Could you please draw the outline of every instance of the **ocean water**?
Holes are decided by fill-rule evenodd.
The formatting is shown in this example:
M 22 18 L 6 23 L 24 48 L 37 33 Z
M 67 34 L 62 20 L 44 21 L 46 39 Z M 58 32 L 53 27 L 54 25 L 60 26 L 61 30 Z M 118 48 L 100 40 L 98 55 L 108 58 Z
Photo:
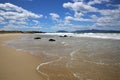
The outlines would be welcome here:
M 83 33 L 79 34 L 75 33 L 47 33 L 43 34 L 31 34 L 23 36 L 21 39 L 9 41 L 6 44 L 10 46 L 14 47 L 18 50 L 22 50 L 30 52 L 33 55 L 41 57 L 42 63 L 38 64 L 36 68 L 36 69 L 43 79 L 44 80 L 120 80 L 120 75 L 119 77 L 120 71 L 120 34 L 107 33 Z M 54 39 L 57 41 L 51 42 L 49 41 L 49 39 Z M 64 36 L 62 35 L 68 35 L 68 37 L 61 37 L 59 36 Z M 33 39 L 36 37 L 41 37 L 41 39 Z

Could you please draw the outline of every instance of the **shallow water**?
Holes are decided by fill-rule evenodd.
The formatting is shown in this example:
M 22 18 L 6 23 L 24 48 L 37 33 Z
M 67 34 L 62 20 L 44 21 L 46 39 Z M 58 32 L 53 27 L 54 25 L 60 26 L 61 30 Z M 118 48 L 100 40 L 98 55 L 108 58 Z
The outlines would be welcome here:
M 43 34 L 45 35 L 39 34 L 29 34 L 31 35 L 23 36 L 21 39 L 17 40 L 13 40 L 6 43 L 6 44 L 11 46 L 14 47 L 19 50 L 23 50 L 31 52 L 32 55 L 39 56 L 43 61 L 43 63 L 39 64 L 38 65 L 36 69 L 41 75 L 40 75 L 43 79 L 44 80 L 120 80 L 120 75 L 119 77 L 120 71 L 120 40 L 110 39 L 103 39 L 84 37 L 76 37 L 72 36 L 64 37 L 60 37 L 57 35 L 51 35 Z M 49 39 L 52 38 L 56 40 L 55 42 L 50 42 Z M 42 39 L 35 40 L 34 37 L 41 37 Z

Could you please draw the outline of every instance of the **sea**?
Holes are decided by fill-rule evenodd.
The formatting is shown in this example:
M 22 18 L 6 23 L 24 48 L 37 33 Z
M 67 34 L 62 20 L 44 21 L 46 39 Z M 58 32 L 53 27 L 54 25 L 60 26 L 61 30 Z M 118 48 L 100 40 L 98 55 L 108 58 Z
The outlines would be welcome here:
M 35 69 L 41 76 L 43 79 L 44 80 L 120 80 L 120 33 L 37 33 L 35 34 L 30 34 L 24 35 L 19 39 L 6 42 L 6 44 L 17 49 L 15 50 L 22 51 L 26 51 L 33 55 L 38 57 L 41 59 L 42 63 L 38 64 Z M 36 37 L 40 37 L 42 39 L 35 39 Z M 56 41 L 49 41 L 49 39 L 53 39 Z

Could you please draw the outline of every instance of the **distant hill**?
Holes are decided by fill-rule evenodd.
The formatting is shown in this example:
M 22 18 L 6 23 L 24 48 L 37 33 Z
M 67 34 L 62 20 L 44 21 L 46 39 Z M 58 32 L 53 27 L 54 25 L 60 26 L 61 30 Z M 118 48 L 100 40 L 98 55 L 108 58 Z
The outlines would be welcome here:
M 68 31 L 62 30 L 60 30 L 56 32 L 60 33 L 68 33 Z
M 7 31 L 3 30 L 1 31 L 0 32 L 1 33 L 44 33 L 46 32 L 38 31 Z
M 94 29 L 90 30 L 78 30 L 72 32 L 74 33 L 120 33 L 120 31 L 112 30 L 97 30 Z

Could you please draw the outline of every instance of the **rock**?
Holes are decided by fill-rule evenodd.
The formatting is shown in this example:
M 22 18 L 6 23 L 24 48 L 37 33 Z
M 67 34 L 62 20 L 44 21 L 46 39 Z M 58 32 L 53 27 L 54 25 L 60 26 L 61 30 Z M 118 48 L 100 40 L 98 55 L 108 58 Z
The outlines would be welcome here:
M 57 41 L 54 39 L 49 39 L 49 41 Z
M 61 37 L 69 37 L 66 35 L 62 36 L 58 36 Z
M 64 37 L 69 37 L 66 35 L 64 35 Z
M 41 39 L 41 37 L 36 37 L 33 39 Z

